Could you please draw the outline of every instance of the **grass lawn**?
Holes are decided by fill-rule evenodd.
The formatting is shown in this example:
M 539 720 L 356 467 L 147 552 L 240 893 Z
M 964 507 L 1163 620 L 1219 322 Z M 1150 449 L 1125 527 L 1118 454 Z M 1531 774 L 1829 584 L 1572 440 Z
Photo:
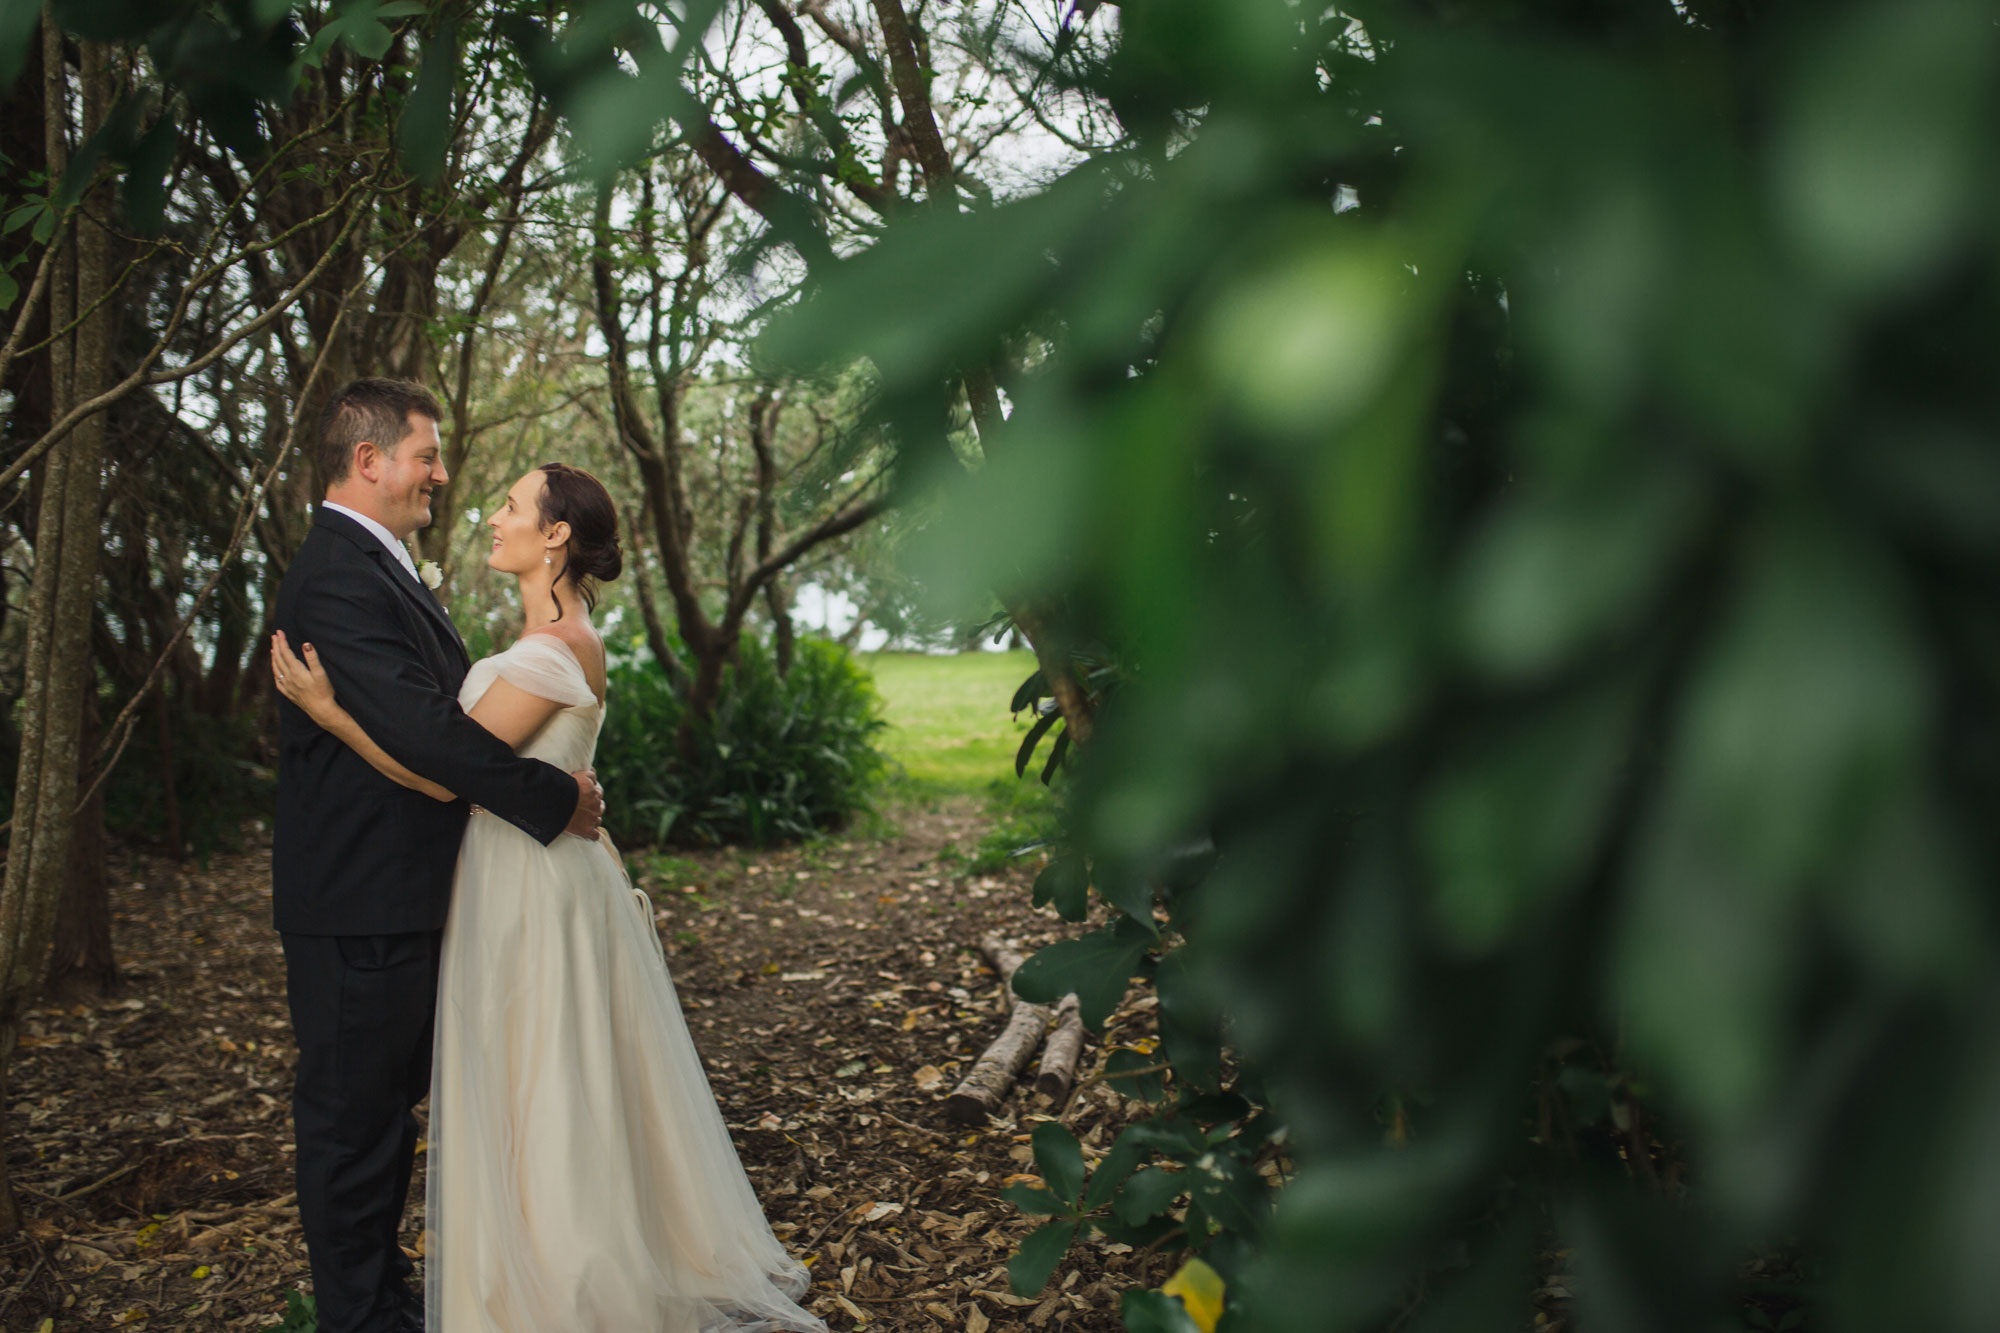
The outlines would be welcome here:
M 1027 729 L 1026 713 L 1016 722 L 1006 710 L 1015 689 L 1036 667 L 1032 653 L 1017 651 L 933 655 L 885 652 L 859 655 L 859 661 L 872 675 L 883 698 L 889 729 L 883 734 L 883 748 L 919 792 L 989 795 L 997 778 L 1012 786 L 1014 755 Z

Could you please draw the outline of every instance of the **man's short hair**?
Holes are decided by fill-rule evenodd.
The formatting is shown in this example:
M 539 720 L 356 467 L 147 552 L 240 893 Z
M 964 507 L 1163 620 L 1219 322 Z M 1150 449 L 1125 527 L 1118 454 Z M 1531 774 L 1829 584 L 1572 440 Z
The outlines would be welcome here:
M 347 479 L 356 445 L 367 440 L 384 452 L 392 455 L 410 432 L 409 416 L 413 412 L 440 422 L 444 413 L 436 397 L 421 384 L 386 378 L 364 378 L 350 382 L 331 397 L 321 414 L 316 455 L 323 485 L 331 486 Z

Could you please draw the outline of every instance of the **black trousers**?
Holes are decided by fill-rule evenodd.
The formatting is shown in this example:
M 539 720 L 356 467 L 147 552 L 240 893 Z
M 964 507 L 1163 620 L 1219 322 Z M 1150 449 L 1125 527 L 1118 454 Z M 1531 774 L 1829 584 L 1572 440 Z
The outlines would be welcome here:
M 287 994 L 300 1055 L 293 1097 L 298 1208 L 309 1253 L 320 1333 L 386 1333 L 397 1326 L 398 1294 L 414 1268 L 397 1241 L 413 1169 L 419 1128 L 411 1110 L 429 1093 L 441 931 L 369 936 L 281 935 L 287 966 Z

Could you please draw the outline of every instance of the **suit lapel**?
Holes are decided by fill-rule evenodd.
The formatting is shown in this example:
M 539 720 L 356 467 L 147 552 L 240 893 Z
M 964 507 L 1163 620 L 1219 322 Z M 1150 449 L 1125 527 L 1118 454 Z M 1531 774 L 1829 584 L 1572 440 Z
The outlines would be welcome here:
M 444 640 L 451 645 L 460 658 L 460 670 L 470 667 L 469 653 L 440 600 L 389 552 L 375 535 L 345 516 L 327 509 L 320 509 L 316 515 L 316 524 L 334 529 L 351 541 L 374 562 L 405 596 L 421 608 L 441 630 Z
M 376 541 L 371 543 L 370 554 L 407 597 L 419 605 L 441 630 L 447 642 L 453 645 L 462 659 L 461 666 L 469 666 L 469 653 L 439 599 L 390 553 Z

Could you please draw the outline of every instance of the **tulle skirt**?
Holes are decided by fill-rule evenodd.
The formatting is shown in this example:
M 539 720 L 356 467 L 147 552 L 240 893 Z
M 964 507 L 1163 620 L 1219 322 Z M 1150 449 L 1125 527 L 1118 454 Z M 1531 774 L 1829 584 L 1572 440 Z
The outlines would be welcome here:
M 608 845 L 563 835 L 548 849 L 489 813 L 471 819 L 460 857 L 442 959 L 429 1142 L 426 1300 L 430 1333 L 704 1333 L 723 1330 L 824 1330 L 824 1324 L 797 1306 L 808 1279 L 773 1236 L 746 1178 L 691 1041 L 653 926 Z

